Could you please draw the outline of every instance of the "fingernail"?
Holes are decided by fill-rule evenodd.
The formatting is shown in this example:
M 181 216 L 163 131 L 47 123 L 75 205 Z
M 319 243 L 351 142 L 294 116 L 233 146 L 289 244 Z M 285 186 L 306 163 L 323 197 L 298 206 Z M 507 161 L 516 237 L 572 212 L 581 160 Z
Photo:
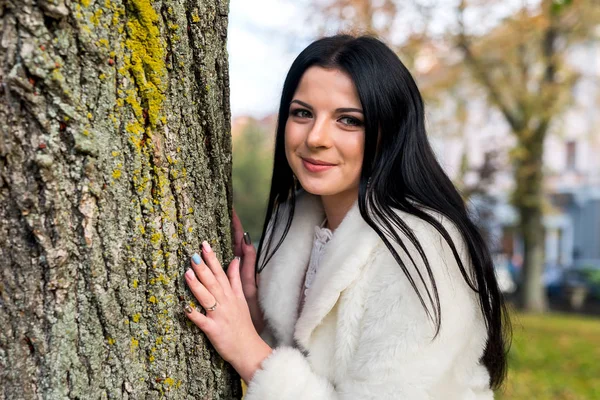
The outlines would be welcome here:
M 198 265 L 202 264 L 201 263 L 201 259 L 200 256 L 196 253 L 194 253 L 192 257 L 193 262 Z
M 233 258 L 239 261 L 241 260 L 241 257 L 237 256 L 236 256 Z
M 246 245 L 250 245 L 252 243 L 251 240 L 249 232 L 244 232 L 243 238 Z
M 186 313 L 191 314 L 193 310 L 190 305 L 187 304 L 183 306 L 184 310 Z
M 203 241 L 202 244 L 202 246 L 205 252 L 210 252 L 212 251 L 210 246 L 208 242 L 207 241 Z
M 194 272 L 192 269 L 187 269 L 186 273 L 185 274 L 189 277 L 191 278 L 192 276 L 193 278 Z

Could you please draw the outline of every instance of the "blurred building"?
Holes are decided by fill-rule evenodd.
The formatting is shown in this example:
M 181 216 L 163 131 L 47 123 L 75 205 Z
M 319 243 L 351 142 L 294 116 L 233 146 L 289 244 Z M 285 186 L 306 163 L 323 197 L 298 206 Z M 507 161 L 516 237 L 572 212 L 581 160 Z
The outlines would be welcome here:
M 569 266 L 573 261 L 590 260 L 600 260 L 600 134 L 598 110 L 600 103 L 600 48 L 597 43 L 583 43 L 573 50 L 569 58 L 582 77 L 574 89 L 575 103 L 564 116 L 562 133 L 551 136 L 545 145 L 548 157 L 547 188 L 552 204 L 558 211 L 555 216 L 549 216 L 546 235 L 547 261 Z
M 544 158 L 547 199 L 544 218 L 546 264 L 568 266 L 586 259 L 600 266 L 600 116 L 598 112 L 600 104 L 600 47 L 597 40 L 589 40 L 571 49 L 567 60 L 581 77 L 573 90 L 573 101 L 565 114 L 555 118 L 546 139 Z M 484 200 L 474 195 L 472 203 L 490 208 L 492 217 L 484 221 L 490 234 L 493 249 L 510 257 L 522 255 L 522 245 L 515 228 L 519 215 L 509 203 L 509 196 L 515 186 L 507 153 L 516 143 L 501 113 L 489 105 L 483 92 L 467 80 L 451 87 L 452 92 L 438 91 L 447 79 L 461 79 L 448 65 L 448 59 L 436 63 L 431 51 L 424 51 L 424 61 L 415 63 L 420 86 L 425 93 L 432 88 L 434 100 L 427 103 L 429 132 L 433 146 L 442 164 L 451 178 L 469 185 L 477 184 L 479 177 L 475 171 L 482 166 L 488 154 L 496 154 L 494 179 L 486 188 L 487 195 Z M 466 160 L 469 167 L 465 173 L 463 164 Z

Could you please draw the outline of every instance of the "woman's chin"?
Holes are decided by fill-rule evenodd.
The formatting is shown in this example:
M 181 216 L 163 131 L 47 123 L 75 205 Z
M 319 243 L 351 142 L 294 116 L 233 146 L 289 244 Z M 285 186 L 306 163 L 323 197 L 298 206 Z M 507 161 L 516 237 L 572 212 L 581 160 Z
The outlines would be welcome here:
M 322 196 L 335 194 L 339 192 L 338 188 L 333 185 L 325 184 L 326 183 L 320 184 L 309 183 L 303 184 L 301 183 L 302 188 L 307 192 L 316 195 Z

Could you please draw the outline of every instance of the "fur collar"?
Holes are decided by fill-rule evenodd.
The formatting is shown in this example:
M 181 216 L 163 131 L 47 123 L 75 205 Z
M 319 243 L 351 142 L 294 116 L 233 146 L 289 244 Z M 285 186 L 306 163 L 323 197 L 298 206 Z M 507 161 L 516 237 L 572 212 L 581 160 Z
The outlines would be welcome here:
M 296 343 L 307 349 L 311 334 L 327 314 L 334 306 L 342 291 L 346 288 L 358 277 L 362 267 L 369 263 L 369 257 L 377 245 L 382 243 L 378 235 L 362 218 L 356 201 L 333 234 L 325 249 L 312 286 L 307 292 L 302 312 L 298 319 L 298 305 L 304 276 L 309 260 L 313 243 L 314 227 L 319 225 L 325 216 L 320 197 L 301 191 L 296 198 L 296 205 L 293 220 L 287 235 L 279 248 L 259 276 L 259 299 L 267 321 L 281 344 L 290 345 Z M 277 227 L 273 245 L 275 246 L 284 227 Z

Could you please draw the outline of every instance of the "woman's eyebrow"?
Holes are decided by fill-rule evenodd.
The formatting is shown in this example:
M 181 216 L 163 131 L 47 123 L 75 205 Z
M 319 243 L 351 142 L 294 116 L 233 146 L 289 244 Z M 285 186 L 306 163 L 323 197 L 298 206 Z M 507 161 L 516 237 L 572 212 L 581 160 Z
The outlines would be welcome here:
M 357 112 L 362 114 L 364 112 L 360 109 L 354 108 L 339 108 L 335 110 L 336 113 L 347 112 Z M 309 109 L 309 110 L 313 110 L 313 107 L 306 103 L 296 99 L 295 99 L 290 102 L 290 104 L 295 103 L 297 103 Z

